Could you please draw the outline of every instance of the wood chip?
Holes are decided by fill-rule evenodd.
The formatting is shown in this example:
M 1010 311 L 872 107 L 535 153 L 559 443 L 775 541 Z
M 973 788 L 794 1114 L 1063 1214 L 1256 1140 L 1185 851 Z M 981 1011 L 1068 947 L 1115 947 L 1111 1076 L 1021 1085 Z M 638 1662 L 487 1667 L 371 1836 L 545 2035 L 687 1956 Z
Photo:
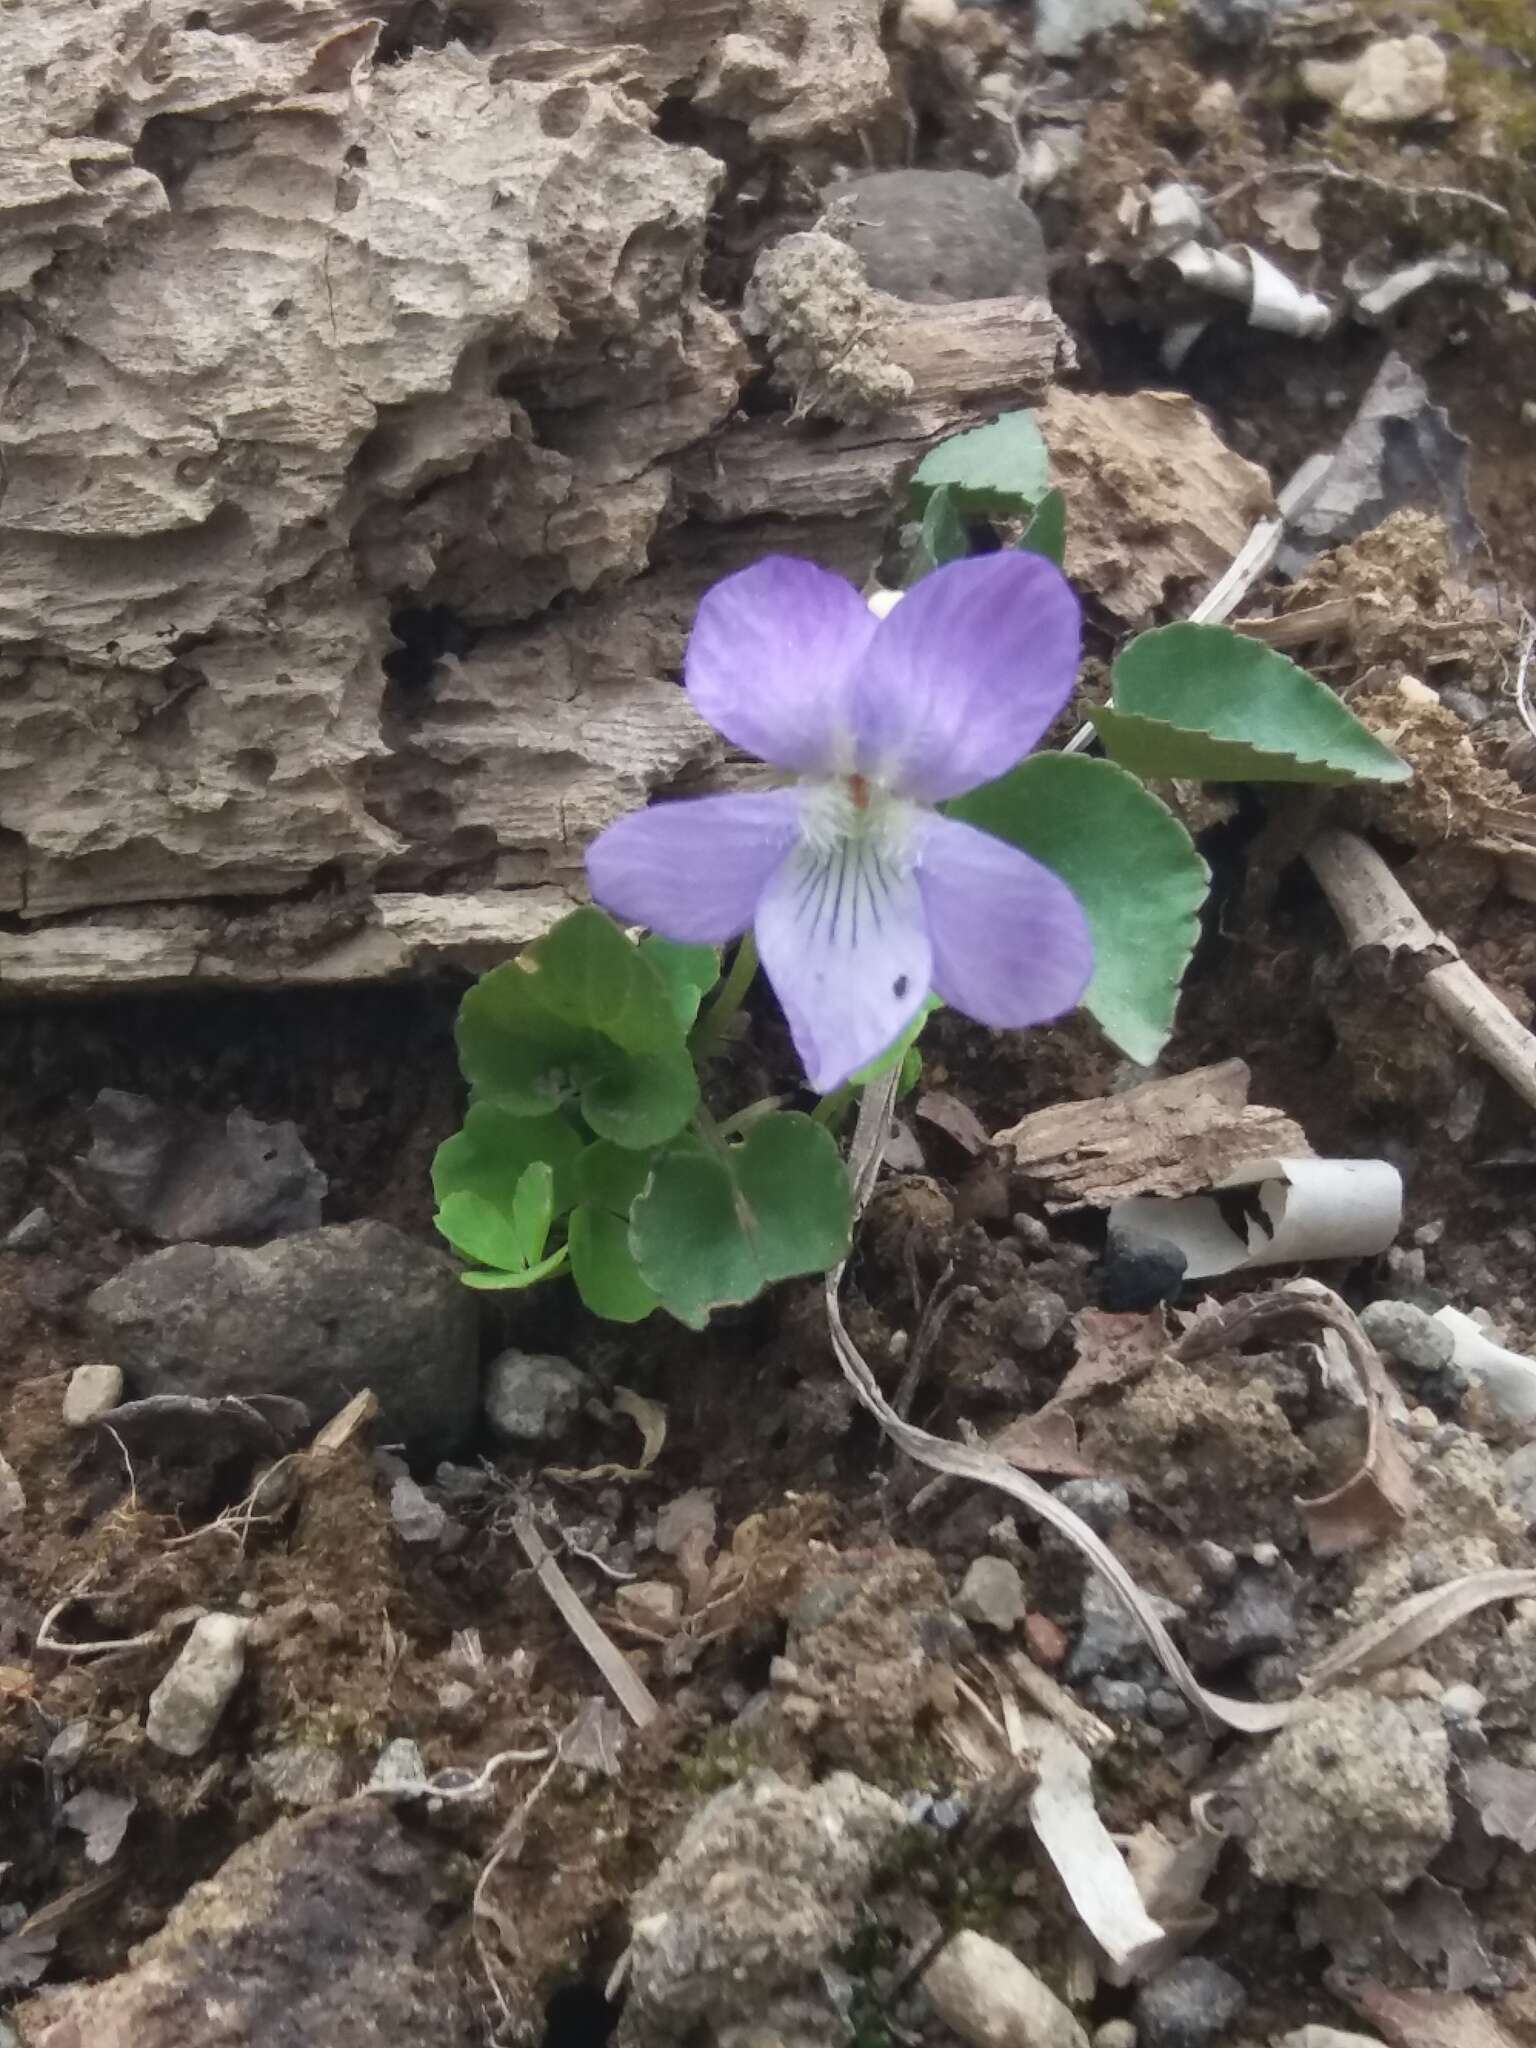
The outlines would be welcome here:
M 1047 1207 L 1057 1210 L 1090 1205 L 1104 1207 L 1136 1194 L 1184 1195 L 1202 1191 L 1255 1162 L 1279 1156 L 1310 1156 L 1312 1149 L 1300 1127 L 1278 1110 L 1248 1104 L 1250 1073 L 1245 1061 L 1233 1059 L 1092 1101 L 1056 1104 L 997 1134 L 994 1142 L 1010 1154 L 1017 1168 L 1042 1184 Z

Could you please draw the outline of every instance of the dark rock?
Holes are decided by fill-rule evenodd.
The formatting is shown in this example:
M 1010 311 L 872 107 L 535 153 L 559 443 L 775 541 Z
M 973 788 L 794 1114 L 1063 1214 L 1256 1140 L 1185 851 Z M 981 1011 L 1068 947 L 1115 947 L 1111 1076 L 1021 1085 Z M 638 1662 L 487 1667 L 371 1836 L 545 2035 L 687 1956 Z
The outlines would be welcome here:
M 1149 1696 L 1146 1688 L 1137 1681 L 1098 1676 L 1091 1681 L 1087 1689 L 1091 1704 L 1104 1712 L 1136 1719 L 1146 1718 L 1148 1712 Z
M 1200 1671 L 1216 1671 L 1248 1658 L 1287 1650 L 1295 1644 L 1298 1634 L 1295 1581 L 1287 1569 L 1242 1572 L 1232 1590 L 1202 1628 L 1191 1630 L 1189 1645 L 1190 1659 Z
M 379 2042 L 432 2042 L 458 2048 L 474 2037 L 453 1937 L 438 1933 L 453 1882 L 451 1849 L 420 1833 L 407 1834 L 384 1799 L 364 1797 L 284 1820 L 238 1851 L 210 1878 L 194 1886 L 124 1971 L 101 1982 L 70 1985 L 36 1995 L 16 2015 L 27 2048 L 78 2048 L 81 2043 L 133 2043 L 135 2048 L 236 2048 L 322 2042 L 329 2048 L 371 2048 Z
M 327 1183 L 290 1122 L 263 1125 L 239 1107 L 222 1118 L 158 1104 L 143 1096 L 104 1088 L 89 1111 L 93 1144 L 80 1164 L 124 1225 L 166 1243 L 250 1241 L 317 1229 Z
M 1232 2027 L 1246 2008 L 1247 1996 L 1239 1981 L 1217 1964 L 1205 1958 L 1185 1957 L 1137 1993 L 1133 2012 L 1142 2048 L 1200 2048 Z
M 1361 1327 L 1374 1345 L 1402 1365 L 1417 1372 L 1437 1373 L 1449 1366 L 1455 1349 L 1451 1331 L 1414 1303 L 1400 1300 L 1383 1300 L 1372 1303 L 1360 1314 Z
M 281 1394 L 302 1401 L 322 1421 L 367 1387 L 377 1395 L 383 1412 L 381 1435 L 425 1455 L 449 1454 L 468 1437 L 478 1405 L 478 1319 L 475 1303 L 447 1257 L 379 1221 L 332 1226 L 253 1249 L 186 1244 L 141 1257 L 90 1296 L 85 1311 L 98 1351 L 123 1367 L 131 1388 L 142 1393 L 183 1392 L 206 1396 Z
M 829 206 L 820 226 L 849 244 L 860 255 L 870 285 L 908 302 L 931 304 L 1023 295 L 1046 296 L 1048 275 L 1043 237 L 1034 213 L 1004 185 L 972 172 L 909 169 L 874 173 L 840 183 L 825 193 Z
M 1142 1313 L 1176 1297 L 1183 1283 L 1187 1262 L 1184 1251 L 1172 1240 L 1111 1225 L 1099 1274 L 1099 1300 L 1106 1310 L 1116 1313 Z
M 1136 1665 L 1145 1653 L 1146 1643 L 1137 1624 L 1097 1574 L 1090 1574 L 1084 1581 L 1080 1602 L 1082 1625 L 1067 1662 L 1065 1674 L 1069 1680 L 1079 1681 Z M 1183 1621 L 1183 1610 L 1175 1603 L 1157 1595 L 1147 1595 L 1148 1603 L 1164 1623 Z

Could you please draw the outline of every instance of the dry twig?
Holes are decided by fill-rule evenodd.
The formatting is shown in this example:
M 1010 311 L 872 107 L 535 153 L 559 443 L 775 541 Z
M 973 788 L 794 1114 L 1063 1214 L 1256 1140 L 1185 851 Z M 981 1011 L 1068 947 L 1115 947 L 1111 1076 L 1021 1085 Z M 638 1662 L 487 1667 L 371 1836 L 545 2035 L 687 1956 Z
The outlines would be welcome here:
M 646 1728 L 658 1717 L 660 1706 L 646 1685 L 589 1612 L 545 1544 L 529 1512 L 521 1511 L 512 1518 L 513 1531 L 548 1597 L 637 1728 Z

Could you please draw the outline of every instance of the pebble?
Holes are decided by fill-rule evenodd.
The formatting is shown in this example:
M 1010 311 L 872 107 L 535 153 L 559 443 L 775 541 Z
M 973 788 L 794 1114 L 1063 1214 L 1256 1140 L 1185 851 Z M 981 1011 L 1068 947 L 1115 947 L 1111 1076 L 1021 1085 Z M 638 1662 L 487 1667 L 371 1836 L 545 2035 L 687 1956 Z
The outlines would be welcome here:
M 972 2048 L 1088 2048 L 1088 2037 L 1071 2012 L 1049 1987 L 1008 1949 L 971 1929 L 952 1936 L 923 1974 L 922 1985 L 941 2020 Z
M 319 1743 L 294 1743 L 273 1748 L 253 1759 L 252 1774 L 258 1784 L 278 1803 L 301 1811 L 327 1804 L 343 1795 L 347 1776 L 345 1761 L 337 1752 Z
M 1066 1664 L 1066 1676 L 1080 1682 L 1137 1661 L 1146 1647 L 1140 1630 L 1095 1573 L 1084 1581 L 1081 1597 L 1082 1626 Z M 1183 1610 L 1162 1596 L 1147 1595 L 1148 1603 L 1156 1615 L 1165 1622 L 1183 1620 Z
M 89 1363 L 78 1366 L 72 1373 L 64 1396 L 62 1416 L 66 1426 L 78 1429 L 89 1427 L 120 1403 L 124 1387 L 124 1375 L 119 1367 L 106 1363 Z
M 371 1792 L 398 1792 L 414 1790 L 424 1785 L 426 1778 L 424 1760 L 418 1745 L 411 1738 L 392 1739 L 381 1751 L 370 1777 L 367 1789 Z
M 1053 1245 L 1048 1225 L 1042 1220 L 1026 1212 L 1018 1212 L 1011 1217 L 1011 1227 L 1013 1234 L 1028 1255 L 1039 1257 L 1048 1256 Z
M 1471 1683 L 1458 1683 L 1448 1687 L 1440 1698 L 1440 1712 L 1447 1722 L 1470 1723 L 1478 1720 L 1487 1702 L 1486 1695 Z
M 579 1414 L 590 1384 L 587 1374 L 563 1357 L 508 1349 L 492 1361 L 487 1374 L 484 1398 L 486 1416 L 494 1433 L 505 1442 L 516 1446 L 554 1442 L 566 1434 Z
M 1190 1706 L 1180 1693 L 1170 1688 L 1159 1687 L 1148 1691 L 1147 1716 L 1155 1726 L 1167 1732 L 1186 1726 L 1192 1716 Z
M 1272 1569 L 1280 1563 L 1281 1555 L 1279 1548 L 1273 1541 L 1262 1540 L 1251 1545 L 1249 1554 L 1254 1564 L 1265 1570 Z
M 390 1496 L 390 1514 L 397 1532 L 404 1543 L 425 1545 L 439 1543 L 447 1531 L 449 1518 L 443 1507 L 428 1497 L 420 1486 L 407 1475 L 393 1481 Z
M 1417 33 L 1403 37 L 1382 39 L 1367 46 L 1356 56 L 1345 61 L 1307 60 L 1300 69 L 1305 90 L 1336 107 L 1343 118 L 1371 126 L 1413 122 L 1433 113 L 1445 103 L 1449 76 L 1448 58 L 1429 34 Z
M 25 1514 L 26 1502 L 25 1491 L 15 1470 L 4 1457 L 0 1454 L 0 1530 L 12 1529 L 18 1525 Z
M 642 1580 L 619 1585 L 614 1597 L 615 1608 L 623 1618 L 634 1625 L 654 1632 L 668 1634 L 675 1632 L 681 1619 L 682 1601 L 680 1589 L 669 1583 L 657 1580 Z
M 1105 1712 L 1138 1719 L 1147 1717 L 1149 1706 L 1148 1690 L 1138 1682 L 1096 1675 L 1088 1685 L 1087 1692 L 1092 1703 Z
M 145 1723 L 145 1736 L 159 1748 L 186 1759 L 196 1755 L 206 1746 L 245 1669 L 245 1640 L 251 1625 L 247 1618 L 215 1612 L 198 1620 L 178 1657 L 151 1696 Z
M 1198 1669 L 1217 1671 L 1250 1657 L 1288 1649 L 1295 1643 L 1298 1632 L 1293 1575 L 1275 1570 L 1251 1570 L 1241 1575 L 1225 1599 L 1191 1640 L 1191 1654 Z
M 1077 1478 L 1065 1480 L 1056 1490 L 1055 1498 L 1103 1537 L 1108 1535 L 1130 1514 L 1130 1497 L 1127 1489 L 1120 1481 L 1111 1479 Z
M 53 1232 L 53 1222 L 46 1208 L 38 1206 L 25 1213 L 0 1240 L 0 1249 L 15 1252 L 29 1252 L 39 1250 L 47 1244 Z
M 1134 2011 L 1141 2048 L 1198 2048 L 1232 2028 L 1247 2004 L 1246 1992 L 1235 1977 L 1206 1958 L 1184 1957 L 1136 1994 Z
M 1020 1351 L 1029 1355 L 1046 1349 L 1069 1320 L 1070 1311 L 1062 1295 L 1053 1289 L 1026 1281 L 1011 1293 L 1007 1306 L 1005 1324 L 1007 1336 Z
M 1237 1574 L 1237 1560 L 1233 1552 L 1220 1544 L 1208 1539 L 1202 1539 L 1193 1546 L 1194 1563 L 1204 1579 L 1216 1583 L 1227 1583 Z
M 1113 2019 L 1105 2022 L 1095 2030 L 1093 2037 L 1093 2048 L 1137 2048 L 1138 2035 L 1134 2023 L 1125 2019 Z
M 1024 1628 L 1027 1644 L 1035 1660 L 1047 1669 L 1053 1669 L 1060 1665 L 1066 1657 L 1069 1645 L 1067 1636 L 1057 1623 L 1043 1613 L 1033 1611 L 1025 1616 Z
M 1041 55 L 1050 58 L 1076 57 L 1091 38 L 1118 27 L 1141 27 L 1146 21 L 1146 10 L 1142 0 L 1036 0 L 1034 44 Z
M 1172 1240 L 1111 1225 L 1099 1274 L 1099 1299 L 1104 1309 L 1114 1313 L 1144 1313 L 1176 1296 L 1183 1284 L 1187 1263 L 1185 1252 Z
M 984 1556 L 974 1560 L 969 1567 L 956 1602 L 957 1611 L 968 1620 L 983 1624 L 1002 1633 L 1011 1633 L 1025 1617 L 1027 1604 L 1023 1580 L 1016 1566 L 1004 1558 Z
M 1415 1304 L 1402 1300 L 1383 1300 L 1370 1304 L 1359 1317 L 1362 1329 L 1377 1348 L 1411 1370 L 1428 1373 L 1440 1371 L 1450 1364 L 1455 1347 L 1451 1331 Z

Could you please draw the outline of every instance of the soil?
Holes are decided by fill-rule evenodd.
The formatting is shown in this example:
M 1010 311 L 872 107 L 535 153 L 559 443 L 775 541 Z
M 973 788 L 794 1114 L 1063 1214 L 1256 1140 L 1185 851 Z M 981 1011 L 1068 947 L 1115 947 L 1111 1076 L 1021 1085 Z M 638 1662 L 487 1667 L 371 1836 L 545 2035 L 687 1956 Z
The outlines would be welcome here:
M 991 1552 L 1018 1564 L 1031 1611 L 1022 1642 L 1051 1670 L 1080 1624 L 1083 1567 L 1058 1541 L 987 1493 L 940 1489 L 888 1449 L 839 1376 L 814 1285 L 789 1285 L 697 1336 L 658 1318 L 626 1331 L 587 1318 L 564 1287 L 487 1299 L 485 1357 L 512 1345 L 573 1360 L 602 1389 L 557 1451 L 510 1451 L 483 1434 L 447 1469 L 416 1471 L 456 1524 L 447 1545 L 404 1543 L 389 1509 L 401 1465 L 362 1437 L 264 1493 L 262 1459 L 236 1451 L 212 1471 L 62 1421 L 69 1373 L 95 1356 L 81 1313 L 88 1292 L 150 1246 L 115 1224 L 82 1170 L 89 1106 L 104 1086 L 211 1111 L 293 1121 L 328 1182 L 326 1221 L 379 1218 L 431 1239 L 430 1157 L 463 1113 L 451 1028 L 463 980 L 390 989 L 164 997 L 0 1010 L 0 1229 L 41 1205 L 52 1221 L 40 1249 L 0 1253 L 0 1446 L 25 1494 L 25 1516 L 0 1530 L 0 1901 L 32 1912 L 87 1887 L 58 1917 L 39 1987 L 113 1976 L 198 1883 L 280 1817 L 262 1760 L 292 1744 L 331 1752 L 354 1793 L 390 1740 L 414 1741 L 429 1775 L 548 1745 L 605 1690 L 519 1547 L 513 1517 L 530 1512 L 580 1596 L 659 1698 L 662 1714 L 604 1766 L 509 1769 L 492 1799 L 414 1811 L 452 1871 L 430 1938 L 458 1996 L 459 2038 L 575 2047 L 609 2038 L 620 2009 L 603 1995 L 628 1939 L 628 1909 L 704 1799 L 761 1766 L 806 1783 L 849 1768 L 904 1802 L 963 1798 L 976 1780 L 955 1720 L 999 1640 L 951 1611 L 969 1564 Z M 1239 53 L 1209 46 L 1171 7 L 1073 69 L 1087 142 L 1078 169 L 1042 199 L 1056 303 L 1075 335 L 1079 389 L 1183 388 L 1209 410 L 1223 439 L 1279 480 L 1338 433 L 1381 362 L 1383 336 L 1348 324 L 1320 343 L 1254 334 L 1223 313 L 1171 379 L 1156 359 L 1167 290 L 1139 270 L 1116 212 L 1124 190 L 1176 175 L 1214 194 L 1232 240 L 1265 240 L 1254 200 L 1324 158 L 1320 187 L 1319 252 L 1289 259 L 1304 286 L 1334 290 L 1351 260 L 1405 261 L 1483 229 L 1469 190 L 1505 209 L 1490 242 L 1522 290 L 1536 277 L 1536 79 L 1488 0 L 1372 5 L 1327 36 L 1431 25 L 1453 53 L 1455 119 L 1410 131 L 1351 129 L 1294 86 L 1299 29 Z M 1404 989 L 1356 971 L 1296 848 L 1317 804 L 1243 796 L 1200 822 L 1215 903 L 1162 1070 L 1242 1056 L 1256 1100 L 1295 1117 L 1320 1155 L 1389 1158 L 1407 1181 L 1399 1247 L 1381 1260 L 1314 1269 L 1353 1306 L 1406 1294 L 1486 1311 L 1514 1349 L 1536 1348 L 1531 1112 Z M 1494 816 L 1529 809 L 1511 690 L 1521 603 L 1536 605 L 1532 320 L 1497 292 L 1443 285 L 1410 300 L 1390 334 L 1472 447 L 1472 507 L 1487 549 L 1457 564 L 1438 519 L 1416 512 L 1249 597 L 1249 612 L 1280 614 L 1346 596 L 1349 620 L 1299 655 L 1374 720 L 1404 673 L 1481 702 L 1487 716 L 1425 715 L 1399 741 L 1421 772 L 1406 796 L 1327 800 L 1387 852 L 1418 901 L 1520 1017 L 1536 1007 L 1536 934 L 1488 846 Z M 1231 1691 L 1276 1698 L 1343 1628 L 1452 1567 L 1536 1563 L 1526 1529 L 1497 1504 L 1497 1468 L 1522 1431 L 1456 1391 L 1407 1395 L 1433 1437 L 1419 1518 L 1389 1550 L 1321 1560 L 1310 1553 L 1294 1501 L 1335 1484 L 1354 1452 L 1297 1345 L 1175 1366 L 1091 1394 L 1076 1411 L 1078 1468 L 1122 1479 L 1132 1503 L 1112 1542 L 1148 1592 L 1209 1610 L 1195 1546 L 1282 1553 L 1300 1633 L 1212 1678 Z M 922 1340 L 912 1416 L 938 1435 L 991 1434 L 1056 1393 L 1098 1292 L 1103 1216 L 1047 1213 L 1034 1190 L 918 1121 L 923 1164 L 876 1197 L 850 1278 L 849 1328 L 889 1393 Z M 931 1931 L 973 1926 L 1014 1948 L 1095 2026 L 1134 2011 L 1133 1992 L 1085 1980 L 1074 1914 L 1022 1825 L 1003 1825 L 975 1862 L 918 1830 L 878 1874 L 840 1968 L 850 1986 L 850 2042 L 952 2039 L 893 1991 Z M 1238 2039 L 1360 2022 L 1329 1946 L 1307 1933 L 1317 1897 L 1258 1879 L 1230 1845 L 1210 1891 L 1215 1923 L 1198 1944 L 1248 1991 Z M 994 1132 L 1036 1108 L 1140 1079 L 1085 1019 L 1005 1040 L 941 1015 L 925 1039 L 924 1087 L 948 1090 Z M 1190 1795 L 1240 1771 L 1249 1742 L 1109 1714 L 1116 1741 L 1096 1762 L 1100 1809 L 1116 1834 L 1187 1825 Z M 146 1741 L 143 1715 L 192 1607 L 243 1615 L 256 1624 L 243 1679 L 207 1748 L 181 1761 Z M 1510 2036 L 1536 2042 L 1536 1868 L 1507 1844 L 1465 1893 L 1492 1975 L 1475 1986 Z M 1516 1624 L 1495 1608 L 1410 1660 L 1427 1685 L 1488 1681 Z M 60 1807 L 82 1785 L 132 1799 L 127 1849 L 106 1889 Z M 742 1058 L 777 1088 L 795 1087 L 781 1026 L 758 1002 Z M 681 1624 L 647 1628 L 617 1596 L 635 1578 L 680 1589 Z M 691 1553 L 657 1549 L 658 1516 L 702 1494 L 710 1532 Z M 1536 1711 L 1517 1703 L 1490 1734 L 1498 1760 L 1536 1764 Z M 754 171 L 737 136 L 721 210 L 720 278 Z M 665 1444 L 644 1468 L 618 1386 L 665 1410 Z M 938 96 L 917 125 L 919 161 L 946 162 L 955 103 Z M 1394 1983 L 1444 1991 L 1446 1970 L 1396 1958 Z M 1042 1343 L 1023 1334 L 1048 1290 L 1066 1318 Z M 83 1723 L 83 1762 L 60 1764 L 59 1738 Z M 1222 120 L 1200 110 L 1223 79 L 1235 95 Z

